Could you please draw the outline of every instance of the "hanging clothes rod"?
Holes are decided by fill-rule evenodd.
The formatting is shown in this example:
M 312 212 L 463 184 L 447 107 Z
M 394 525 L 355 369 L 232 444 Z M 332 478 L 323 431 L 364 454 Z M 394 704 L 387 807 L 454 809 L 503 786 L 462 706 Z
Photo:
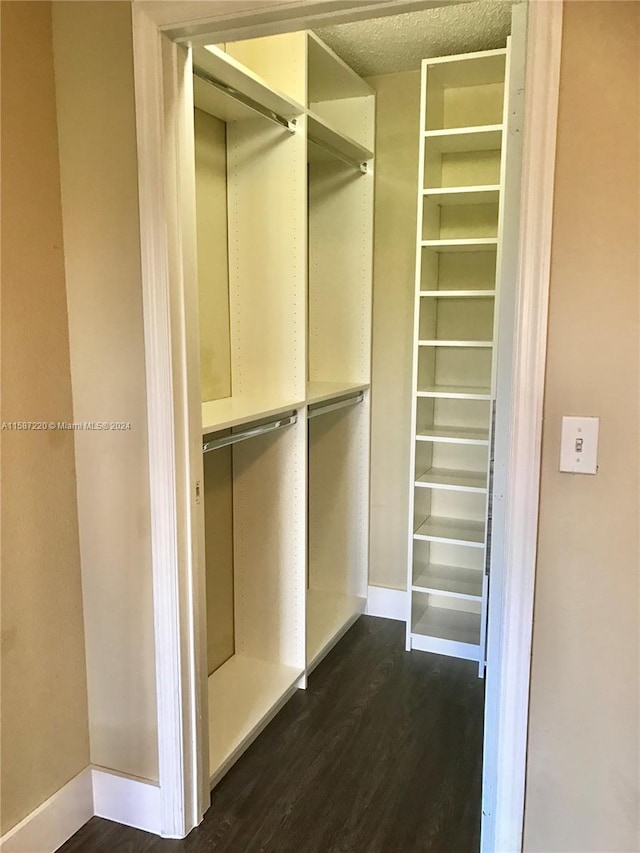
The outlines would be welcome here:
M 203 454 L 224 447 L 261 435 L 274 431 L 293 424 L 297 422 L 297 412 L 291 415 L 262 425 L 225 436 L 203 443 Z
M 266 107 L 262 104 L 243 93 L 220 80 L 213 75 L 203 69 L 195 66 L 192 73 L 199 79 L 209 85 L 214 87 L 226 95 L 232 98 L 265 118 L 282 127 L 292 132 L 296 132 L 296 123 L 295 119 L 290 120 Z
M 320 405 L 309 410 L 307 415 L 308 419 L 334 411 L 361 403 L 364 398 L 364 393 L 360 390 L 356 395 L 331 403 L 324 405 Z
M 324 141 L 316 138 L 311 134 L 309 134 L 308 139 L 309 143 L 327 152 L 333 157 L 365 174 L 368 172 L 368 166 L 366 161 L 362 161 L 352 158 L 338 150 Z

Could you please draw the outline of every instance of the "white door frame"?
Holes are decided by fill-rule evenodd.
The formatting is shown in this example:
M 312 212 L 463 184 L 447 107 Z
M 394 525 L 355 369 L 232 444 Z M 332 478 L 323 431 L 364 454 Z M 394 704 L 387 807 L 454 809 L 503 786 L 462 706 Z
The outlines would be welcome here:
M 163 836 L 182 837 L 199 823 L 209 804 L 206 688 L 206 629 L 200 492 L 202 479 L 197 352 L 186 331 L 197 316 L 190 53 L 182 44 L 268 34 L 445 4 L 444 0 L 203 0 L 133 0 L 133 25 L 148 422 L 158 721 L 159 776 Z M 562 8 L 562 0 L 529 0 L 523 168 L 518 266 L 513 313 L 513 360 L 502 380 L 509 389 L 510 405 L 505 409 L 500 453 L 507 463 L 496 474 L 496 494 L 500 493 L 494 517 L 502 550 L 498 568 L 494 568 L 490 605 L 484 764 L 482 849 L 488 853 L 514 853 L 522 848 L 529 684 L 549 276 Z

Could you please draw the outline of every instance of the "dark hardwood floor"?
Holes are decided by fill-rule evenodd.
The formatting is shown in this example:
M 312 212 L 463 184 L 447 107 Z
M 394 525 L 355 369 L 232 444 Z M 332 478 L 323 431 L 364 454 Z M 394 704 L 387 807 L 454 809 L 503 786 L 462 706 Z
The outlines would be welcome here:
M 298 691 L 212 793 L 212 804 L 202 823 L 183 841 L 169 841 L 94 817 L 60 849 L 66 853 L 301 853 L 476 853 L 479 848 L 483 681 L 477 678 L 477 666 L 470 662 L 404 650 L 404 624 L 363 616 L 312 674 L 307 691 Z

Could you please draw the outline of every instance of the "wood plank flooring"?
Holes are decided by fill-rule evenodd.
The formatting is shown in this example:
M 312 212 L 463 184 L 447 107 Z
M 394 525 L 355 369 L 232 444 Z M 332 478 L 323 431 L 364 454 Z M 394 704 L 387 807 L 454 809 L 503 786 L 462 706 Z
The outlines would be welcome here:
M 60 849 L 64 853 L 332 853 L 477 853 L 479 846 L 482 725 L 484 682 L 477 678 L 477 664 L 418 652 L 405 653 L 403 623 L 362 616 L 311 676 L 308 689 L 297 693 L 212 793 L 212 806 L 201 824 L 183 841 L 165 840 L 94 817 Z

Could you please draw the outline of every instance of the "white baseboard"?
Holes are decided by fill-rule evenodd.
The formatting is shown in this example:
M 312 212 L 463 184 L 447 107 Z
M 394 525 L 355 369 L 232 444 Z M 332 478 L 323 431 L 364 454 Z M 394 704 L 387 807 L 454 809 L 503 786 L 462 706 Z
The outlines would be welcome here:
M 92 772 L 90 768 L 86 768 L 14 827 L 0 839 L 0 850 L 4 853 L 53 853 L 94 815 L 93 800 Z
M 381 617 L 406 622 L 407 604 L 407 591 L 376 586 L 368 586 L 367 606 L 365 611 L 366 615 Z
M 94 815 L 159 835 L 161 834 L 161 806 L 159 786 L 144 780 L 123 776 L 101 768 L 92 768 Z
M 160 787 L 144 780 L 123 776 L 101 768 L 87 767 L 46 801 L 0 838 L 0 853 L 53 853 L 94 816 L 101 817 L 155 834 L 161 835 Z

